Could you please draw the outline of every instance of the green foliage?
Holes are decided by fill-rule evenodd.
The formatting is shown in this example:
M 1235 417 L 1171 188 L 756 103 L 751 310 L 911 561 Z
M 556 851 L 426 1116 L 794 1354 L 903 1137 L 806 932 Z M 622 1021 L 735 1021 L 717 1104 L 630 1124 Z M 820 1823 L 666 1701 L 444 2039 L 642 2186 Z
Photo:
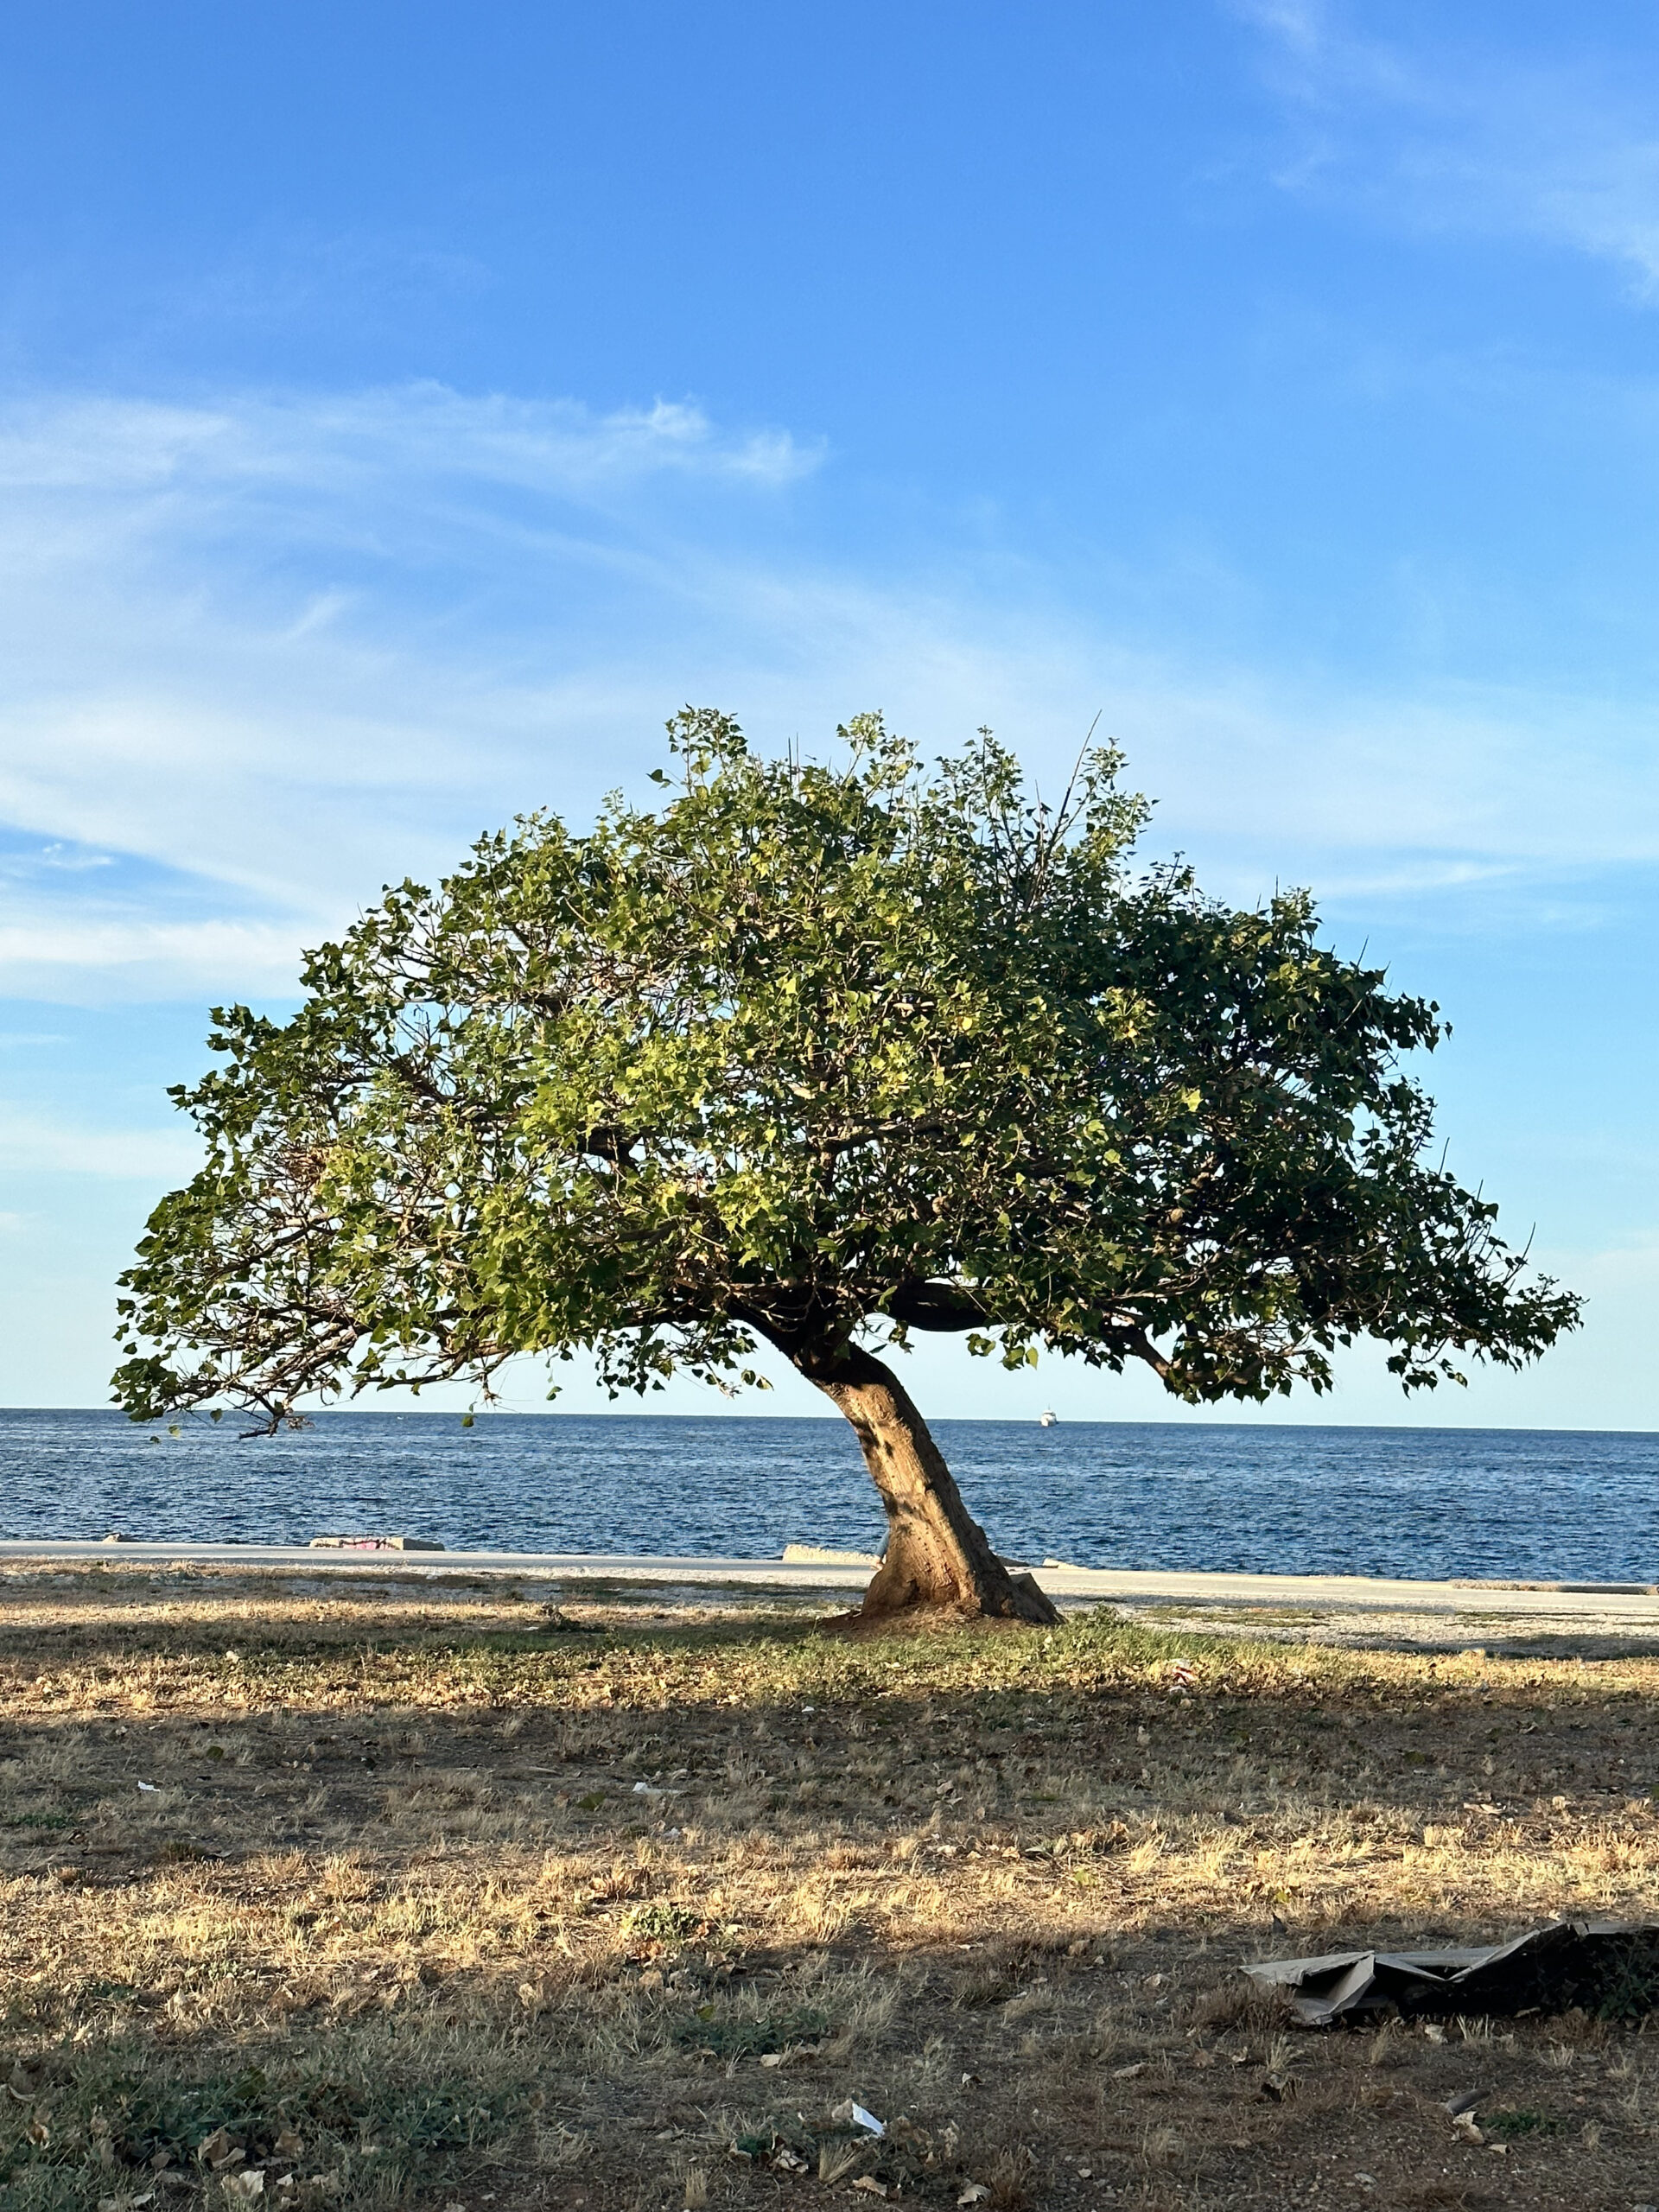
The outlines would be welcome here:
M 1481 2126 L 1485 2135 L 1504 2142 L 1519 2140 L 1531 2135 L 1554 2136 L 1564 2132 L 1560 2119 L 1524 2109 L 1498 2111 L 1481 2115 Z
M 657 1900 L 629 1908 L 621 1922 L 622 1933 L 633 1940 L 666 1943 L 682 1943 L 706 1925 L 702 1916 L 684 1906 L 667 1900 Z
M 304 2145 L 293 2201 L 306 2205 L 391 2201 L 403 2193 L 403 2170 L 412 2167 L 429 2183 L 522 2130 L 536 2082 L 523 2055 L 501 2049 L 482 2079 L 440 2070 L 454 2057 L 411 2037 L 408 2052 L 382 2045 L 370 2060 L 335 2036 L 309 2048 L 280 2047 L 264 2067 L 246 2063 L 232 2074 L 211 2071 L 211 2055 L 195 2050 L 73 2034 L 36 2058 L 42 2076 L 37 2097 L 0 2094 L 0 2201 L 21 2212 L 83 2212 L 157 2189 L 157 2160 L 175 2179 L 206 2180 L 196 2153 L 218 2129 L 245 2156 L 238 2171 L 271 2158 L 286 2130 L 297 2133 Z M 302 2178 L 321 2169 L 328 2175 L 323 2188 L 306 2188 Z
M 124 1287 L 118 1399 L 141 1421 L 215 1400 L 277 1425 L 308 1395 L 467 1375 L 483 1386 L 513 1354 L 592 1352 L 612 1389 L 653 1388 L 679 1367 L 728 1389 L 747 1382 L 757 1337 L 821 1375 L 854 1343 L 947 1330 L 1016 1368 L 1046 1349 L 1116 1370 L 1139 1357 L 1189 1403 L 1327 1384 L 1335 1345 L 1378 1337 L 1408 1388 L 1453 1376 L 1467 1355 L 1519 1364 L 1574 1322 L 1576 1306 L 1497 1240 L 1493 1208 L 1427 1159 L 1431 1108 L 1399 1058 L 1438 1040 L 1437 1010 L 1323 949 L 1305 894 L 1236 912 L 1203 898 L 1186 870 L 1126 871 L 1145 806 L 1117 788 L 1115 754 L 1090 753 L 1057 810 L 1028 797 L 1013 755 L 991 739 L 930 771 L 874 716 L 850 724 L 836 765 L 756 759 L 728 718 L 687 709 L 669 728 L 679 772 L 654 811 L 613 798 L 587 836 L 544 814 L 486 839 L 435 893 L 407 882 L 307 964 L 302 1009 L 282 1025 L 239 1007 L 217 1012 L 212 1044 L 225 1063 L 178 1099 L 207 1141 L 201 1173 L 157 1206 Z
M 706 2050 L 722 2059 L 758 2056 L 766 2052 L 785 2050 L 793 2044 L 816 2042 L 830 2032 L 831 2023 L 823 2012 L 806 2007 L 757 2018 L 734 2016 L 712 2003 L 701 2006 L 695 2015 L 676 2024 L 672 2039 L 683 2047 Z

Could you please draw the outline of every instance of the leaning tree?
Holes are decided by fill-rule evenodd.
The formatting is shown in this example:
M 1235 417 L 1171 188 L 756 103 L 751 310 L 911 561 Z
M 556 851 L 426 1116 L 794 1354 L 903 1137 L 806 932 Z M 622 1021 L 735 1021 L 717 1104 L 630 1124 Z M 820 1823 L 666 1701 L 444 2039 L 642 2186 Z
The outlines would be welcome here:
M 485 841 L 436 893 L 407 882 L 307 963 L 302 1009 L 282 1024 L 238 1007 L 214 1014 L 218 1068 L 176 1097 L 207 1140 L 207 1165 L 156 1208 L 124 1284 L 118 1399 L 136 1420 L 229 1404 L 274 1430 L 312 1398 L 465 1376 L 483 1389 L 516 1356 L 590 1354 L 611 1390 L 654 1389 L 679 1368 L 726 1389 L 752 1382 L 757 1339 L 774 1348 L 851 1421 L 888 1520 L 868 1613 L 938 1605 L 976 1615 L 1052 1618 L 1046 1599 L 995 1557 L 885 1351 L 940 1331 L 1017 1369 L 1049 1350 L 1112 1371 L 1141 1361 L 1188 1404 L 1329 1386 L 1334 1348 L 1372 1337 L 1407 1389 L 1453 1377 L 1467 1355 L 1518 1366 L 1574 1323 L 1578 1306 L 1497 1237 L 1493 1208 L 1427 1156 L 1431 1106 L 1400 1060 L 1440 1037 L 1437 1008 L 1321 947 L 1306 895 L 1238 912 L 1203 897 L 1185 868 L 1128 872 L 1145 805 L 1118 789 L 1116 755 L 1091 752 L 1056 809 L 1027 796 L 1014 758 L 993 739 L 930 770 L 874 716 L 852 722 L 831 765 L 754 756 L 729 718 L 689 709 L 669 726 L 675 766 L 646 809 L 613 798 L 586 834 L 540 814 Z

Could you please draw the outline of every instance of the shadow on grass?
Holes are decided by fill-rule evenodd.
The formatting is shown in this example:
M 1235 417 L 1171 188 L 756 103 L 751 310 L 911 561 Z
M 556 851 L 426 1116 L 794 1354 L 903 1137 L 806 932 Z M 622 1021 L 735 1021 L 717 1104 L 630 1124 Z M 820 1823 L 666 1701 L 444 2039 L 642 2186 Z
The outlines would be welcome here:
M 154 1586 L 53 1590 L 0 1618 L 0 1861 L 6 1932 L 0 2159 L 19 2212 L 131 2212 L 141 2198 L 230 2208 L 238 2171 L 263 2173 L 259 2201 L 325 2205 L 444 2202 L 461 2186 L 511 2205 L 766 2203 L 818 2176 L 954 2203 L 970 2180 L 997 2206 L 1099 2203 L 1103 2186 L 1145 2206 L 1277 2205 L 1336 2151 L 1398 2202 L 1528 2201 L 1570 2152 L 1575 2185 L 1635 2193 L 1647 2147 L 1645 2050 L 1583 2019 L 1418 2037 L 1289 2039 L 1231 1969 L 1263 1953 L 1503 1936 L 1536 1917 L 1652 1894 L 1659 1841 L 1641 1793 L 1654 1766 L 1653 1662 L 1600 1666 L 1336 1651 L 1146 1628 L 1101 1614 L 1054 1630 L 849 1640 L 788 1614 L 643 1623 L 560 1594 L 604 1630 L 570 1637 L 528 1626 L 526 1602 L 408 1586 L 322 1593 Z M 1510 2114 L 1504 2196 L 1492 2196 L 1484 2145 L 1449 2141 L 1445 2107 L 1475 2070 Z M 850 2096 L 895 2125 L 885 2152 L 831 2114 Z M 1453 2199 L 1413 2196 L 1427 2171 L 1467 2161 Z M 222 2172 L 198 2156 L 219 2129 Z

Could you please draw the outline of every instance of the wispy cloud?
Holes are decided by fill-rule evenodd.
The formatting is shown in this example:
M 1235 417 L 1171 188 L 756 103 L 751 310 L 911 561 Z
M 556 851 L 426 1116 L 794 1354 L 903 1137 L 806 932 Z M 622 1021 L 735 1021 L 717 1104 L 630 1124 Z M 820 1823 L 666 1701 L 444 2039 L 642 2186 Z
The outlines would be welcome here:
M 34 858 L 36 866 L 42 869 L 81 874 L 113 866 L 113 856 L 107 854 L 84 852 L 58 842 L 44 846 Z
M 822 456 L 781 429 L 721 434 L 696 405 L 658 400 L 650 407 L 597 414 L 575 403 L 462 394 L 433 382 L 342 395 L 240 396 L 232 404 L 188 406 L 99 397 L 14 403 L 0 418 L 0 488 L 159 492 L 199 485 L 223 493 L 238 487 L 311 486 L 327 471 L 336 486 L 452 479 L 589 498 L 660 471 L 781 486 L 811 472 Z
M 11 996 L 72 1002 L 87 995 L 86 982 L 92 983 L 92 995 L 157 1000 L 199 995 L 218 996 L 282 994 L 294 988 L 299 933 L 293 925 L 213 919 L 170 924 L 134 912 L 76 918 L 56 916 L 23 923 L 0 922 L 0 973 Z M 20 1041 L 41 1044 L 57 1039 L 31 1036 Z M 16 1041 L 0 1035 L 0 1048 Z
M 578 816 L 654 759 L 663 716 L 686 698 L 731 705 L 765 744 L 822 737 L 851 710 L 876 704 L 930 748 L 956 743 L 988 719 L 1020 746 L 1039 775 L 1059 775 L 1097 711 L 1160 804 L 1156 838 L 1203 857 L 1218 887 L 1251 895 L 1278 877 L 1413 896 L 1659 853 L 1659 777 L 1641 715 L 1616 702 L 1459 686 L 1389 697 L 1126 643 L 1131 617 L 1074 608 L 1036 568 L 943 563 L 922 580 L 806 561 L 772 521 L 804 462 L 788 438 L 731 436 L 686 410 L 600 416 L 419 389 L 201 405 L 37 400 L 0 411 L 0 813 L 21 835 L 0 866 L 0 991 L 70 1001 L 291 990 L 301 948 L 337 928 L 386 880 L 442 871 L 477 833 L 538 804 Z
M 1290 190 L 1339 194 L 1381 216 L 1427 229 L 1534 237 L 1618 265 L 1639 297 L 1659 296 L 1659 129 L 1654 125 L 1651 91 L 1597 58 L 1592 21 L 1564 14 L 1554 25 L 1549 51 L 1531 50 L 1508 29 L 1480 41 L 1452 16 L 1421 17 L 1409 46 L 1381 10 L 1312 0 L 1235 0 L 1233 12 L 1262 33 L 1271 76 L 1298 125 L 1294 149 L 1276 163 L 1276 181 Z
M 622 646 L 633 647 L 672 588 L 674 524 L 642 521 L 657 497 L 769 501 L 814 469 L 818 455 L 780 430 L 728 433 L 683 403 L 597 414 L 577 405 L 465 395 L 427 385 L 307 397 L 248 395 L 191 406 L 103 397 L 19 398 L 0 410 L 0 576 L 7 585 L 0 625 L 0 819 L 52 842 L 0 861 L 0 988 L 60 996 L 291 985 L 297 953 L 389 877 L 441 864 L 505 811 L 548 798 L 548 758 L 585 736 L 547 717 L 615 683 L 615 662 L 570 681 L 572 659 L 607 659 L 575 639 L 600 590 L 635 602 Z M 109 873 L 118 859 L 150 872 L 144 885 L 53 886 L 50 876 Z M 648 722 L 677 702 L 673 685 L 652 691 Z
M 27 1109 L 15 1109 L 0 1103 L 0 1172 L 60 1173 L 156 1183 L 184 1180 L 194 1170 L 201 1158 L 200 1144 L 181 1128 L 92 1129 L 47 1120 Z

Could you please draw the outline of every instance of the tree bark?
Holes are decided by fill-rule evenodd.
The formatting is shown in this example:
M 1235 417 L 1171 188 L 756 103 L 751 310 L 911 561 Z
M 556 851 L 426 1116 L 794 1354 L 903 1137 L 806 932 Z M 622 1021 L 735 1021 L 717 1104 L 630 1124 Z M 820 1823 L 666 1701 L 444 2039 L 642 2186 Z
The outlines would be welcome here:
M 888 1535 L 885 1558 L 868 1588 L 861 1611 L 874 1618 L 922 1610 L 948 1611 L 965 1618 L 995 1618 L 1052 1624 L 1060 1619 L 1057 1611 L 1030 1575 L 1014 1576 L 993 1552 L 983 1530 L 969 1515 L 950 1472 L 917 1408 L 894 1375 L 874 1357 L 855 1346 L 844 1349 L 831 1363 L 797 1363 L 851 1423 L 887 1513 Z

